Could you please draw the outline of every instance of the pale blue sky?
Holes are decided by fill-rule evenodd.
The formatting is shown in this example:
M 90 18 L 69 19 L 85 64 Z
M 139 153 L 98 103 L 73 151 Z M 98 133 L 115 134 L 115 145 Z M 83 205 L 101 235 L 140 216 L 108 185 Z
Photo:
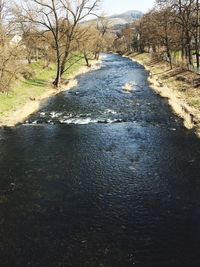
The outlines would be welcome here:
M 102 5 L 105 12 L 109 15 L 115 14 L 119 14 L 129 10 L 136 10 L 144 12 L 146 12 L 153 7 L 153 5 L 155 1 L 153 0 L 102 0 L 103 4 Z

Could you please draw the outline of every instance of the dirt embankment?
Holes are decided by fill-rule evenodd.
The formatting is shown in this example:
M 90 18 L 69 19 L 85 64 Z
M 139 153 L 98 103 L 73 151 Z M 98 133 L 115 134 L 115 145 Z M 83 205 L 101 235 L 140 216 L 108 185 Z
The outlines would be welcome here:
M 144 52 L 144 54 L 130 55 L 128 57 L 142 65 L 149 71 L 149 81 L 153 89 L 162 97 L 167 99 L 169 104 L 173 110 L 179 117 L 183 119 L 184 124 L 187 129 L 193 129 L 200 138 L 200 88 L 199 83 L 200 75 L 191 72 L 183 69 L 182 67 L 174 66 L 172 71 L 169 66 L 166 62 L 150 57 L 152 56 Z
M 5 126 L 12 127 L 18 124 L 18 123 L 22 123 L 28 116 L 35 112 L 39 110 L 42 104 L 45 101 L 49 98 L 58 94 L 63 91 L 66 91 L 71 89 L 76 86 L 77 86 L 78 82 L 76 78 L 79 75 L 84 74 L 91 71 L 99 69 L 101 66 L 101 62 L 100 60 L 98 61 L 92 61 L 91 67 L 84 66 L 79 69 L 75 74 L 75 75 L 70 76 L 69 79 L 68 83 L 66 85 L 62 85 L 59 89 L 54 89 L 51 87 L 42 95 L 39 97 L 34 99 L 30 99 L 21 107 L 11 112 L 1 119 L 0 124 L 0 126 Z

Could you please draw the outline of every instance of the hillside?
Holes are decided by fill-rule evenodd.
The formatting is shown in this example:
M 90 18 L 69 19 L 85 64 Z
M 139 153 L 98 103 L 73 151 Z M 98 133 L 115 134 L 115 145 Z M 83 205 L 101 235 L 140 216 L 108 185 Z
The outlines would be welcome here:
M 108 18 L 110 27 L 116 30 L 124 27 L 125 25 L 130 23 L 139 19 L 143 16 L 143 13 L 140 11 L 131 10 L 126 12 L 125 13 L 113 15 L 109 17 Z
M 117 14 L 110 16 L 107 17 L 109 27 L 114 30 L 117 30 L 124 27 L 125 25 L 130 23 L 139 19 L 143 16 L 143 13 L 140 11 L 132 10 L 130 10 L 124 13 L 118 14 Z M 83 23 L 90 23 L 95 21 L 96 20 L 92 20 L 88 21 Z
M 123 23 L 128 23 L 132 21 L 136 20 L 142 17 L 143 15 L 144 14 L 140 11 L 139 11 L 132 10 L 128 11 L 124 13 L 110 16 L 109 19 L 117 19 L 122 20 L 125 22 Z

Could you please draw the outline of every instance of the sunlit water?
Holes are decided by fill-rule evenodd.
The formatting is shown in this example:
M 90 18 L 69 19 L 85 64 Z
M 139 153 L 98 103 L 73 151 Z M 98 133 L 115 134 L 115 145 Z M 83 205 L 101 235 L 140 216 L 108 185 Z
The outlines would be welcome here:
M 79 85 L 71 91 L 60 94 L 44 104 L 40 111 L 30 116 L 24 124 L 14 128 L 0 129 L 0 267 L 27 267 L 84 267 L 175 266 L 200 266 L 200 142 L 193 133 L 183 128 L 181 121 L 174 116 L 165 101 L 161 100 L 149 87 L 147 79 L 149 74 L 138 64 L 116 55 L 104 55 L 102 69 L 79 77 Z

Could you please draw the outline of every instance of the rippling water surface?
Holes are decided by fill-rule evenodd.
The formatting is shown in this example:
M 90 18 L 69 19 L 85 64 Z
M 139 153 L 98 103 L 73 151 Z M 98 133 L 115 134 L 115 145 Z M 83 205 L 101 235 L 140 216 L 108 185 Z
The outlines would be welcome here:
M 44 104 L 40 111 L 30 116 L 24 124 L 14 128 L 0 129 L 0 267 L 21 267 L 84 267 L 175 266 L 200 266 L 200 141 L 189 131 L 183 128 L 182 122 L 173 115 L 168 105 L 150 90 L 147 80 L 149 74 L 138 64 L 116 55 L 104 55 L 102 69 L 79 77 L 79 85 L 72 90 L 54 97 Z

